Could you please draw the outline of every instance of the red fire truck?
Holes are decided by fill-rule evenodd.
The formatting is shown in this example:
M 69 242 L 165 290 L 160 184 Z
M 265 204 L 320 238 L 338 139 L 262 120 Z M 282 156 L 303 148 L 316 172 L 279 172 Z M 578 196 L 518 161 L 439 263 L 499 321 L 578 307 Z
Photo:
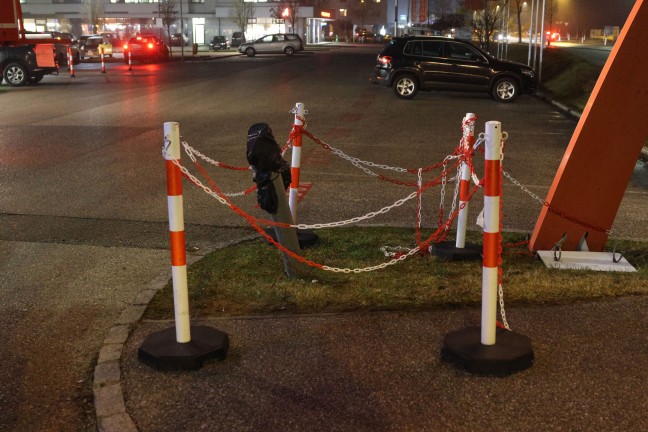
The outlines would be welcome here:
M 56 41 L 46 35 L 41 39 L 26 39 L 23 24 L 22 12 L 19 0 L 1 0 L 0 5 L 0 82 L 4 81 L 13 86 L 20 86 L 37 83 L 47 74 L 58 73 L 58 68 L 56 60 L 55 45 Z

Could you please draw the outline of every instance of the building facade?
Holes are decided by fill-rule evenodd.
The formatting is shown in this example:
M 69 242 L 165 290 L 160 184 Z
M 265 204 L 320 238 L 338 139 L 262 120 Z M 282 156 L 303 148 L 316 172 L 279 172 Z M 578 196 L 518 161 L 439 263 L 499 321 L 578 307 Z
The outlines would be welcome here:
M 153 34 L 166 38 L 166 31 L 157 1 L 147 0 L 21 0 L 25 30 L 43 32 L 58 31 L 71 33 L 76 36 L 84 34 L 108 32 L 115 33 L 122 39 L 139 34 Z M 233 33 L 241 30 L 234 20 L 235 3 L 230 0 L 223 1 L 213 0 L 177 0 L 176 5 L 176 19 L 170 28 L 170 33 L 183 33 L 189 37 L 190 43 L 207 44 L 214 36 L 223 35 L 231 39 Z M 296 13 L 293 27 L 290 19 L 277 19 L 277 10 L 284 4 L 280 2 L 254 2 L 254 12 L 249 20 L 245 33 L 247 40 L 255 39 L 266 34 L 289 32 L 298 34 L 308 43 L 318 43 L 323 20 L 315 18 L 313 6 L 300 6 L 293 9 Z M 99 10 L 93 12 L 100 18 L 97 30 L 89 24 L 91 12 L 88 2 L 98 4 Z
M 387 18 L 387 0 L 305 0 L 298 3 L 294 0 L 280 1 L 257 1 L 252 1 L 254 11 L 245 30 L 246 40 L 252 40 L 270 33 L 288 32 L 299 34 L 305 42 L 311 44 L 353 36 L 355 29 L 361 26 L 378 33 L 382 27 L 389 34 Z M 85 34 L 106 32 L 115 33 L 122 39 L 138 34 L 154 34 L 166 38 L 166 31 L 157 0 L 21 0 L 25 29 L 29 31 L 46 32 L 54 31 L 69 32 L 76 36 Z M 233 33 L 241 30 L 234 20 L 235 2 L 231 0 L 176 0 L 176 19 L 169 33 L 183 33 L 189 37 L 190 43 L 207 44 L 214 36 L 223 35 L 231 39 Z M 279 18 L 287 4 L 296 15 L 293 28 L 292 19 Z M 99 18 L 97 29 L 89 24 L 92 13 Z

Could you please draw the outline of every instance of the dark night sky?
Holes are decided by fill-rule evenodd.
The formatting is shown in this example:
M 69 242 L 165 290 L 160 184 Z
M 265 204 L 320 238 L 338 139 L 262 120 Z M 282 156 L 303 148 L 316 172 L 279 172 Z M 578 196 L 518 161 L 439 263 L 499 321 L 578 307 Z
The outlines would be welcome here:
M 603 28 L 603 26 L 623 26 L 631 10 L 635 3 L 635 0 L 558 0 L 558 16 L 561 21 L 566 21 L 570 23 L 570 27 L 575 23 L 578 15 L 579 26 L 581 30 L 588 30 L 594 28 Z

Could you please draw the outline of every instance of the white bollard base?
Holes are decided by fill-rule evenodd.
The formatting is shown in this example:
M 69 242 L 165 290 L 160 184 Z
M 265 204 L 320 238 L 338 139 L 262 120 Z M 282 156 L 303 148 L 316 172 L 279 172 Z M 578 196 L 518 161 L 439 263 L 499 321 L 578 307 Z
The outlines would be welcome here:
M 482 345 L 481 340 L 481 327 L 469 327 L 446 335 L 442 351 L 442 358 L 446 361 L 452 363 L 465 369 L 469 372 L 477 375 L 494 376 L 507 376 L 526 369 L 532 366 L 534 361 L 534 355 L 531 340 L 527 337 L 498 327 L 496 334 L 496 343 L 492 345 Z

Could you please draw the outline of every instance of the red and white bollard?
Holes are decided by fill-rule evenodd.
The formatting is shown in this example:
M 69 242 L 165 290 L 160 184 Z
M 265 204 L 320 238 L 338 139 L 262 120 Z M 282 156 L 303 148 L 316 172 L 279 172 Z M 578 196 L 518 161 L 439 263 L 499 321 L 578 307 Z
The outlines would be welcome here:
M 129 71 L 132 70 L 132 61 L 131 52 L 129 49 L 128 54 L 128 69 Z
M 75 77 L 74 68 L 74 62 L 71 48 L 69 45 L 67 49 L 68 57 L 68 68 L 70 72 L 70 76 L 73 77 Z
M 442 241 L 434 244 L 429 248 L 430 254 L 449 260 L 478 260 L 481 256 L 481 248 L 479 245 L 470 243 L 466 244 L 466 237 L 468 213 L 468 202 L 470 190 L 470 182 L 471 174 L 469 164 L 463 161 L 460 164 L 459 176 L 460 175 L 459 211 L 457 217 L 457 223 L 456 238 L 454 242 L 448 241 Z M 472 113 L 467 113 L 462 121 L 462 138 L 461 142 L 464 153 L 472 152 L 472 147 L 474 143 L 474 128 L 476 115 Z
M 167 195 L 172 267 L 172 276 L 174 299 L 174 307 L 177 342 L 182 343 L 191 341 L 188 295 L 185 240 L 182 187 L 182 174 L 180 169 L 173 161 L 180 161 L 181 154 L 180 149 L 180 143 L 179 124 L 175 122 L 165 122 L 164 127 L 164 133 L 166 145 L 164 156 L 166 161 Z
M 456 364 L 475 374 L 501 376 L 508 375 L 531 367 L 534 361 L 533 347 L 529 338 L 509 330 L 497 329 L 498 274 L 499 266 L 501 179 L 501 154 L 502 135 L 500 122 L 492 121 L 486 123 L 485 141 L 484 209 L 482 300 L 481 327 L 468 327 L 446 335 L 442 351 L 443 359 Z
M 212 358 L 225 359 L 229 345 L 228 335 L 216 329 L 206 326 L 190 326 L 186 256 L 182 187 L 182 171 L 178 165 L 180 161 L 180 141 L 179 124 L 175 122 L 165 122 L 164 127 L 165 146 L 163 151 L 166 164 L 168 212 L 169 220 L 172 269 L 172 279 L 174 303 L 175 328 L 171 327 L 151 334 L 145 338 L 138 351 L 139 360 L 158 370 L 195 370 L 200 368 L 205 360 Z
M 459 212 L 457 218 L 457 229 L 455 247 L 461 249 L 465 247 L 465 242 L 467 225 L 468 211 L 468 198 L 470 190 L 470 183 L 471 175 L 469 165 L 463 160 L 460 165 L 460 180 L 459 203 Z M 474 126 L 476 118 L 475 114 L 468 112 L 463 120 L 463 132 L 462 143 L 464 153 L 472 152 L 472 146 L 474 142 Z
M 289 190 L 289 205 L 293 219 L 293 223 L 297 223 L 297 205 L 299 189 L 300 177 L 301 154 L 302 148 L 302 134 L 297 134 L 293 140 L 292 148 L 291 171 L 291 182 Z M 300 128 L 304 126 L 303 120 L 305 114 L 304 103 L 296 103 L 294 110 L 294 125 Z
M 104 52 L 104 48 L 102 47 L 100 47 L 101 66 L 101 71 L 102 73 L 106 73 L 105 60 Z
M 501 124 L 495 121 L 486 122 L 485 141 L 484 208 L 483 258 L 482 293 L 481 342 L 485 345 L 494 345 L 496 340 L 498 280 L 500 233 L 501 169 L 501 141 L 502 137 Z
M 297 211 L 299 196 L 300 176 L 302 145 L 302 136 L 300 132 L 294 137 L 292 147 L 291 172 L 291 183 L 289 189 L 288 203 L 294 225 L 297 223 Z M 298 241 L 301 248 L 312 246 L 318 241 L 318 236 L 311 230 L 297 229 L 297 235 Z M 294 110 L 294 127 L 298 128 L 302 128 L 304 124 L 305 111 L 303 103 L 296 103 Z

